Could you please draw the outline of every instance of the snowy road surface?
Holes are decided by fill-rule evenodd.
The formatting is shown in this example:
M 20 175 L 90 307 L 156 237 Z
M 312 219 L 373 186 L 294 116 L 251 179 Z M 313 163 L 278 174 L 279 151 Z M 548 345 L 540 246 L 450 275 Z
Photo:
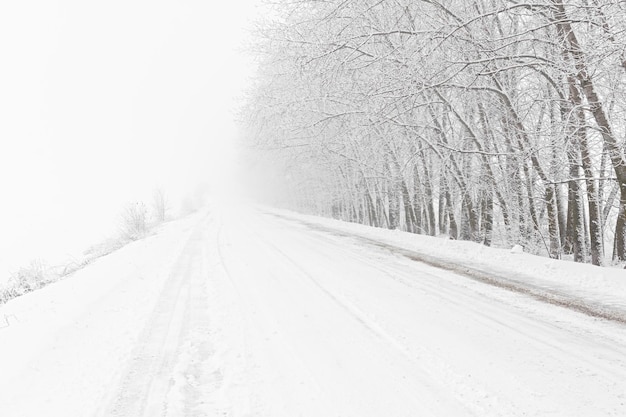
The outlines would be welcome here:
M 265 416 L 269 417 L 330 416 L 626 416 L 626 333 L 624 325 L 590 317 L 409 260 L 380 248 L 366 247 L 353 240 L 263 212 L 230 207 L 174 224 L 162 233 L 105 258 L 70 279 L 8 304 L 0 313 L 15 319 L 0 333 L 0 393 L 0 416 Z

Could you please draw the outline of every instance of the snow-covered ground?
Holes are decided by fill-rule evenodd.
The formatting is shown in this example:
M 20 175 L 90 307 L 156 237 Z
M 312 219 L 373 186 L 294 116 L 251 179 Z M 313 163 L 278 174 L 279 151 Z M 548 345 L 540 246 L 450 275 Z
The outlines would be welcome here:
M 590 267 L 440 239 L 415 236 L 268 209 L 218 206 L 164 226 L 159 234 L 127 246 L 62 281 L 0 307 L 0 416 L 274 416 L 626 416 L 626 326 L 619 321 L 624 308 L 625 271 Z M 420 256 L 443 269 L 409 259 Z M 592 317 L 599 310 L 615 320 Z M 590 315 L 581 313 L 581 304 L 590 305 Z
M 565 305 L 596 316 L 626 322 L 626 270 L 619 268 L 610 268 L 559 260 L 523 253 L 523 248 L 518 246 L 510 249 L 489 248 L 473 242 L 453 240 L 369 227 L 357 224 L 266 208 L 267 212 L 288 219 L 296 220 L 310 227 L 351 238 L 358 244 L 381 246 L 394 253 L 403 255 L 480 280 L 529 294 L 549 302 Z

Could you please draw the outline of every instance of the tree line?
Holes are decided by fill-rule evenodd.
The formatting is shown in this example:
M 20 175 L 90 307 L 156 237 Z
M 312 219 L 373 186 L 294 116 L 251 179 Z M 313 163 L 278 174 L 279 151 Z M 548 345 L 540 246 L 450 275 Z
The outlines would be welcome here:
M 270 5 L 272 17 L 260 25 L 255 49 L 259 58 L 258 75 L 245 107 L 250 136 L 258 147 L 270 152 L 285 166 L 285 188 L 297 209 L 370 225 L 498 245 L 521 244 L 530 251 L 558 258 L 570 254 L 577 261 L 602 265 L 606 259 L 626 261 L 626 90 L 626 2 L 617 0 L 527 1 L 499 0 L 464 1 L 456 0 L 276 0 Z

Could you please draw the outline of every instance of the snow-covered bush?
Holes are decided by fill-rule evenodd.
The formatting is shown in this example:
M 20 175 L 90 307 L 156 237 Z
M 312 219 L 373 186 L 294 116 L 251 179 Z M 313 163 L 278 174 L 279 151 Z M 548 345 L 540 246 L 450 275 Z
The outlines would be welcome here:
M 57 271 L 40 260 L 34 260 L 27 266 L 20 268 L 17 272 L 13 273 L 4 287 L 0 291 L 0 305 L 11 299 L 30 292 L 43 287 L 59 278 L 59 275 Z
M 147 215 L 147 208 L 143 202 L 137 202 L 128 205 L 121 215 L 121 223 L 120 225 L 122 237 L 132 240 L 136 240 L 146 236 L 148 230 Z

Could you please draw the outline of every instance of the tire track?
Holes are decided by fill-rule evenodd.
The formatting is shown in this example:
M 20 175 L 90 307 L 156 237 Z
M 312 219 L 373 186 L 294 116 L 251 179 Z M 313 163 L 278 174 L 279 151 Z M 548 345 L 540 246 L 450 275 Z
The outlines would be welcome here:
M 410 265 L 388 264 L 383 268 L 361 252 L 337 246 L 336 250 L 342 251 L 347 256 L 357 259 L 370 268 L 380 271 L 382 275 L 415 290 L 423 292 L 437 297 L 449 307 L 455 308 L 459 314 L 469 317 L 485 326 L 493 328 L 497 327 L 504 328 L 519 335 L 537 347 L 548 348 L 555 358 L 562 356 L 564 347 L 548 338 L 539 336 L 559 332 L 564 332 L 582 341 L 588 338 L 582 328 L 552 321 L 543 316 L 530 315 L 528 311 L 523 309 L 524 305 L 495 297 L 493 292 L 477 291 L 479 282 L 471 286 L 466 286 L 461 282 L 454 282 L 444 275 L 438 276 L 437 271 L 425 272 L 419 271 L 419 275 Z M 573 349 L 568 349 L 566 354 L 582 363 L 587 364 L 590 368 L 601 369 L 608 375 L 613 375 L 616 381 L 620 381 L 623 377 L 622 373 L 616 372 L 616 367 L 607 365 L 606 362 L 594 360 Z M 614 345 L 624 342 L 616 339 L 601 340 L 602 344 L 609 351 Z M 314 236 L 321 242 L 333 243 L 322 235 Z M 476 303 L 476 297 L 480 297 L 488 301 L 484 303 Z M 523 323 L 523 326 L 511 326 L 512 322 Z M 429 275 L 433 279 L 424 279 L 424 275 Z M 515 311 L 504 307 L 515 307 Z
M 166 416 L 168 412 L 168 394 L 173 384 L 173 371 L 179 358 L 183 344 L 194 326 L 198 326 L 202 323 L 201 315 L 205 301 L 197 296 L 203 293 L 202 278 L 197 269 L 201 258 L 200 250 L 204 231 L 201 226 L 204 222 L 204 217 L 189 237 L 163 288 L 150 317 L 146 324 L 124 373 L 119 380 L 116 388 L 100 410 L 96 413 L 96 417 L 151 417 Z
M 436 282 L 431 279 L 416 280 L 418 271 L 407 271 L 408 266 L 386 263 L 384 269 L 361 251 L 347 249 L 320 235 L 304 235 L 291 232 L 290 237 L 304 242 L 309 249 L 313 250 L 331 245 L 334 253 L 338 250 L 347 259 L 354 259 L 370 268 L 381 272 L 380 276 L 386 279 L 390 278 L 410 288 L 435 295 L 443 301 L 444 305 L 452 306 L 465 316 L 488 328 L 495 329 L 499 328 L 504 329 L 510 334 L 515 333 L 537 350 L 549 355 L 552 362 L 562 362 L 564 353 L 573 362 L 582 365 L 587 369 L 601 372 L 604 376 L 603 381 L 617 386 L 623 381 L 625 365 L 615 350 L 615 343 L 604 345 L 604 350 L 596 356 L 588 356 L 570 346 L 565 353 L 565 346 L 550 339 L 547 335 L 562 331 L 567 334 L 568 339 L 578 339 L 582 344 L 588 339 L 588 335 L 582 334 L 579 328 L 560 325 L 544 318 L 530 317 L 523 311 L 512 311 L 501 301 L 477 292 L 475 289 L 460 285 L 447 279 Z M 411 349 L 387 331 L 381 323 L 371 317 L 348 300 L 335 294 L 321 283 L 295 259 L 279 246 L 255 232 L 255 237 L 281 255 L 313 283 L 318 288 L 335 302 L 355 317 L 358 322 L 380 338 L 386 341 L 408 359 L 423 367 L 426 362 L 431 375 L 445 375 L 464 387 L 457 390 L 464 396 L 469 392 L 480 391 L 479 397 L 488 397 L 492 395 L 485 389 L 477 389 L 475 381 L 465 378 L 461 372 L 455 372 L 434 353 L 420 348 L 416 358 L 415 347 Z M 476 303 L 476 295 L 484 297 L 486 302 Z M 615 361 L 610 364 L 607 360 L 606 355 L 615 357 Z M 510 325 L 521 321 L 523 325 Z M 311 238 L 315 240 L 315 244 L 310 243 Z
M 297 261 L 275 244 L 251 228 L 246 228 L 255 236 L 256 240 L 278 254 L 291 265 L 315 287 L 370 334 L 399 354 L 429 378 L 419 377 L 419 381 L 430 390 L 431 396 L 449 404 L 451 400 L 455 401 L 459 415 L 468 415 L 485 416 L 485 409 L 475 404 L 463 402 L 463 397 L 467 396 L 470 392 L 474 393 L 481 388 L 473 386 L 471 382 L 463 382 L 463 376 L 455 372 L 438 357 L 431 352 L 421 349 L 418 355 L 387 331 L 354 304 L 332 292 L 321 283 Z M 457 381 L 455 397 L 454 399 L 445 396 L 439 385 L 443 374 L 445 376 L 444 380 L 452 380 Z M 482 389 L 480 396 L 484 398 L 489 397 L 488 393 Z M 511 416 L 516 415 L 512 406 L 510 408 Z M 474 394 L 472 398 L 478 398 Z
M 434 267 L 461 275 L 476 281 L 531 297 L 539 301 L 579 312 L 591 317 L 604 319 L 626 325 L 626 311 L 599 304 L 590 303 L 586 300 L 565 295 L 548 288 L 541 288 L 525 283 L 513 281 L 504 276 L 498 275 L 493 272 L 488 273 L 479 269 L 465 265 L 456 265 L 429 255 L 422 254 L 397 246 L 366 237 L 352 234 L 310 222 L 266 211 L 265 214 L 290 222 L 300 224 L 310 229 L 328 233 L 336 236 L 354 239 L 367 246 L 381 248 L 414 261 L 420 262 Z

